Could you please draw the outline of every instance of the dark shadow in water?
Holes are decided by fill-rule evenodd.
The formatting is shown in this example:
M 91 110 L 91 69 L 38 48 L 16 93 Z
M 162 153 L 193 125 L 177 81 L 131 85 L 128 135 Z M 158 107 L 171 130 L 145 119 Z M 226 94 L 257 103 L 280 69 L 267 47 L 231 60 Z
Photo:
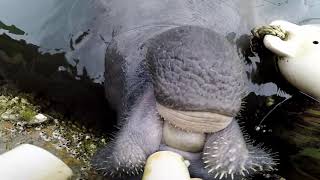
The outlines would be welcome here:
M 115 113 L 109 107 L 104 97 L 104 89 L 102 84 L 94 83 L 87 75 L 85 67 L 82 76 L 76 76 L 76 68 L 68 64 L 63 53 L 50 54 L 48 53 L 42 54 L 38 52 L 39 47 L 28 43 L 22 40 L 18 41 L 11 38 L 5 34 L 0 36 L 0 74 L 2 81 L 10 82 L 18 87 L 21 91 L 33 93 L 45 112 L 54 109 L 64 115 L 66 119 L 75 120 L 88 127 L 107 132 L 111 132 L 114 130 L 113 126 L 115 123 Z

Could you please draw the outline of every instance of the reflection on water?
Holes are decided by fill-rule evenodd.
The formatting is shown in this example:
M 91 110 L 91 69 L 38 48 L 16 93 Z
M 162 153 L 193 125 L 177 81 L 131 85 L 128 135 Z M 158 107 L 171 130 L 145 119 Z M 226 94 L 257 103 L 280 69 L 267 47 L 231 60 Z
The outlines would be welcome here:
M 19 35 L 11 34 L 10 36 L 16 39 L 23 39 L 28 42 L 40 46 L 40 52 L 68 52 L 72 53 L 73 50 L 71 44 L 90 28 L 90 23 L 100 10 L 95 9 L 95 4 L 93 0 L 84 1 L 82 0 L 69 0 L 65 1 L 57 0 L 49 0 L 45 1 L 37 0 L 32 0 L 27 2 L 23 2 L 19 0 L 2 0 L 0 3 L 0 20 L 5 24 L 9 26 L 13 24 L 24 31 L 26 35 Z M 102 82 L 103 62 L 103 51 L 95 53 L 95 57 L 80 57 L 76 55 L 70 55 L 68 60 L 70 64 L 76 65 L 75 61 L 81 59 L 77 65 L 78 71 L 78 75 L 82 75 L 84 65 L 86 65 L 89 75 L 98 82 Z M 97 63 L 91 66 L 89 62 L 95 58 Z M 0 28 L 0 33 L 7 32 L 4 28 Z
M 105 110 L 98 106 L 104 103 L 97 99 L 103 98 L 103 91 L 102 86 L 91 82 L 103 83 L 104 61 L 105 50 L 112 36 L 111 32 L 112 28 L 106 21 L 111 9 L 107 4 L 116 0 L 30 0 L 26 1 L 16 0 L 0 0 L 0 60 L 1 65 L 0 76 L 9 78 L 19 82 L 21 87 L 30 90 L 37 90 L 44 95 L 52 97 L 60 103 L 69 98 L 70 106 L 84 106 L 88 103 L 97 104 L 90 109 L 95 113 Z M 317 133 L 318 121 L 309 121 L 310 117 L 302 116 L 294 118 L 284 115 L 292 112 L 310 112 L 310 109 L 316 109 L 317 103 L 305 105 L 306 97 L 302 98 L 296 90 L 284 81 L 278 73 L 273 61 L 274 57 L 262 48 L 253 53 L 249 47 L 250 37 L 248 36 L 251 28 L 258 25 L 266 24 L 275 19 L 283 19 L 300 24 L 320 24 L 320 0 L 239 0 L 237 4 L 238 11 L 244 19 L 244 28 L 235 33 L 237 38 L 236 43 L 239 47 L 239 50 L 247 64 L 247 71 L 251 81 L 251 92 L 247 98 L 247 110 L 242 115 L 243 120 L 248 128 L 248 133 L 257 139 L 265 142 L 281 153 L 281 158 L 286 157 L 284 161 L 286 165 L 293 159 L 295 163 L 290 163 L 296 171 L 291 173 L 292 168 L 280 166 L 280 172 L 286 177 L 290 177 L 300 173 L 312 177 L 320 178 L 319 169 L 303 168 L 296 166 L 297 162 L 313 162 L 312 152 L 319 151 L 320 145 L 319 139 L 313 139 Z M 281 144 L 279 138 L 282 134 L 288 143 L 289 137 L 295 137 L 289 143 L 297 152 L 286 153 L 286 149 Z M 299 136 L 296 131 L 304 131 L 297 127 L 302 125 L 306 128 L 312 128 L 313 133 L 305 132 L 310 135 Z M 287 104 L 298 104 L 298 107 L 287 107 Z M 312 119 L 316 117 L 317 112 L 313 111 Z M 310 140 L 310 144 L 301 143 L 305 140 Z M 136 7 L 135 3 L 130 3 L 132 8 Z M 306 157 L 312 160 L 308 161 L 300 157 Z M 223 2 L 232 4 L 232 0 Z M 9 58 L 11 64 L 5 63 Z M 302 149 L 306 145 L 310 149 Z M 284 121 L 291 122 L 284 125 Z M 96 96 L 92 92 L 98 92 Z M 289 99 L 291 96 L 300 98 L 293 98 Z M 78 116 L 82 116 L 81 112 Z
M 103 65 L 104 51 L 108 42 L 112 34 L 104 34 L 104 32 L 109 32 L 109 27 L 102 26 L 108 24 L 103 22 L 108 15 L 108 8 L 104 0 L 69 0 L 65 1 L 59 0 L 48 0 L 44 1 L 38 0 L 31 0 L 27 2 L 23 2 L 19 0 L 2 0 L 0 3 L 0 21 L 9 26 L 14 25 L 27 33 L 24 35 L 14 35 L 14 33 L 10 36 L 19 39 L 23 39 L 32 44 L 39 45 L 42 51 L 56 52 L 54 50 L 61 50 L 67 53 L 69 63 L 76 65 L 75 60 L 79 60 L 78 67 L 78 75 L 82 74 L 84 66 L 91 78 L 98 82 L 103 81 Z M 316 0 L 240 0 L 239 4 L 241 13 L 249 24 L 248 28 L 258 25 L 265 24 L 275 19 L 285 19 L 296 23 L 308 21 L 308 18 L 313 23 L 320 23 L 320 10 L 319 12 L 320 2 Z M 82 42 L 77 41 L 84 33 L 88 37 L 82 38 Z M 7 32 L 5 28 L 1 27 L 0 33 Z M 91 63 L 94 58 L 95 63 Z

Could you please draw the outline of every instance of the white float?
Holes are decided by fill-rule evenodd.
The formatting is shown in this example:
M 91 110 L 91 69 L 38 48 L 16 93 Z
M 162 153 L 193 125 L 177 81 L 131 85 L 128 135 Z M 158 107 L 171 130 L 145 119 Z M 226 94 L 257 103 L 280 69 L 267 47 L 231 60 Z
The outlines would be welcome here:
M 202 180 L 198 178 L 190 178 L 190 175 L 188 170 L 188 166 L 190 165 L 189 161 L 185 160 L 182 156 L 176 153 L 169 151 L 160 151 L 151 155 L 147 160 L 142 180 L 196 180 Z
M 264 45 L 270 50 L 277 55 L 281 57 L 278 61 L 278 65 L 281 72 L 286 79 L 293 85 L 303 92 L 319 100 L 320 100 L 320 29 L 319 25 L 304 25 L 300 26 L 286 21 L 278 20 L 271 23 L 270 25 L 275 25 L 286 31 L 288 35 L 286 39 L 282 40 L 278 37 L 271 35 L 266 35 L 264 38 Z
M 33 145 L 27 144 L 23 144 L 1 155 L 0 156 L 0 179 L 3 180 L 65 180 L 70 179 L 73 173 L 71 169 L 63 162 L 55 156 L 47 151 L 43 149 Z

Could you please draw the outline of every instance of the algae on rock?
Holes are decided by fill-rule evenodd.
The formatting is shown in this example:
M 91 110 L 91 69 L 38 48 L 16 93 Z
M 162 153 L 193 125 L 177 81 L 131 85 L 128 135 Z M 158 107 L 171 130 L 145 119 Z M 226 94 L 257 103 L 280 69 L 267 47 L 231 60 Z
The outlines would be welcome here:
M 54 116 L 59 114 L 58 112 L 50 113 L 54 115 L 42 114 L 40 105 L 36 105 L 29 101 L 33 99 L 32 94 L 20 93 L 14 88 L 5 85 L 0 87 L 0 115 L 0 153 L 7 151 L 23 143 L 29 143 L 43 148 L 54 154 L 61 159 L 72 169 L 73 169 L 74 175 L 73 179 L 99 179 L 99 175 L 96 174 L 91 167 L 90 162 L 91 158 L 98 148 L 105 145 L 107 140 L 105 135 L 99 134 L 95 134 L 92 130 L 73 122 L 66 120 L 55 118 Z M 57 117 L 62 117 L 61 115 Z

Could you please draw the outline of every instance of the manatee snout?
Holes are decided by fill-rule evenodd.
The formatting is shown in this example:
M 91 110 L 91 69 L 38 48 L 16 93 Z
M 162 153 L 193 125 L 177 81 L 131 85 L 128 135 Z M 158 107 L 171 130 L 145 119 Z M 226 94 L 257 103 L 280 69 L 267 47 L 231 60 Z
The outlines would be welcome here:
M 148 49 L 146 57 L 153 83 L 155 95 L 157 103 L 157 110 L 164 120 L 177 127 L 183 130 L 200 133 L 210 133 L 219 131 L 227 127 L 240 110 L 242 99 L 247 91 L 246 87 L 247 79 L 244 71 L 243 64 L 233 46 L 225 37 L 211 30 L 195 26 L 182 26 L 164 32 L 156 36 L 149 41 Z
M 179 110 L 200 111 L 214 112 L 230 116 L 237 115 L 241 105 L 241 100 L 246 90 L 246 79 L 241 61 L 233 46 L 221 35 L 208 29 L 192 26 L 184 26 L 175 28 L 162 33 L 151 39 L 146 57 L 150 66 L 150 71 L 152 75 L 156 99 L 161 104 L 167 107 Z
M 149 45 L 146 57 L 151 75 L 159 114 L 169 127 L 164 125 L 163 142 L 168 149 L 183 154 L 197 165 L 202 164 L 202 166 L 195 166 L 191 164 L 192 173 L 197 177 L 218 178 L 233 178 L 237 176 L 244 176 L 260 171 L 271 170 L 274 163 L 271 156 L 261 149 L 253 147 L 243 135 L 235 119 L 241 108 L 242 98 L 247 94 L 247 79 L 244 69 L 244 65 L 237 53 L 236 48 L 223 36 L 215 32 L 205 28 L 190 26 L 184 26 L 172 29 L 156 36 L 149 41 Z M 192 157 L 197 157 L 199 153 L 202 158 L 198 162 Z M 189 146 L 180 141 L 189 142 Z

